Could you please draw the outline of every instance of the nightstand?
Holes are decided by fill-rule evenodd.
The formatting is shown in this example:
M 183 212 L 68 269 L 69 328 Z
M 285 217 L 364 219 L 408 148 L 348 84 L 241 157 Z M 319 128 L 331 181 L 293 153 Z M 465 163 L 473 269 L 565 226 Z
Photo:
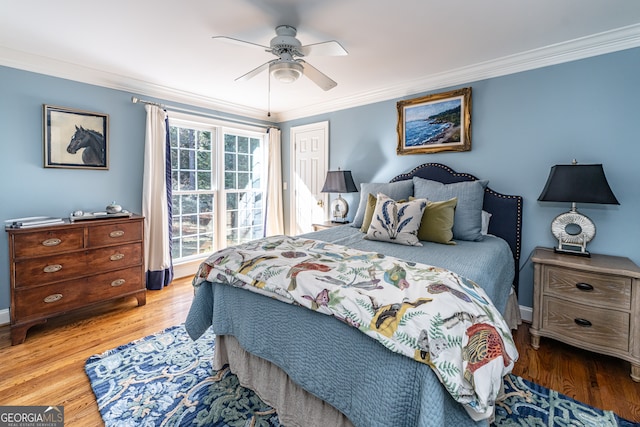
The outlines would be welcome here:
M 326 229 L 338 226 L 349 224 L 349 222 L 345 222 L 343 223 L 339 222 L 325 221 L 326 222 L 311 224 L 314 229 L 314 231 L 317 231 Z
M 640 268 L 629 259 L 623 257 L 592 254 L 590 258 L 559 254 L 548 248 L 536 248 L 531 258 L 534 265 L 534 283 L 533 322 L 530 328 L 532 347 L 538 350 L 541 336 L 556 339 L 577 347 L 627 360 L 631 363 L 631 378 L 640 383 Z

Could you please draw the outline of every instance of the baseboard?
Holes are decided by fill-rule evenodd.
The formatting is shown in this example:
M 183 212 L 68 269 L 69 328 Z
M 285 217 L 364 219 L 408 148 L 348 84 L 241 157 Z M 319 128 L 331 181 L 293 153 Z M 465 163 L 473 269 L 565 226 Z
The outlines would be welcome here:
M 520 305 L 519 307 L 522 321 L 530 323 L 532 322 L 532 309 L 533 308 Z
M 8 308 L 6 309 L 0 310 L 0 326 L 2 326 L 6 325 L 10 323 L 10 312 Z

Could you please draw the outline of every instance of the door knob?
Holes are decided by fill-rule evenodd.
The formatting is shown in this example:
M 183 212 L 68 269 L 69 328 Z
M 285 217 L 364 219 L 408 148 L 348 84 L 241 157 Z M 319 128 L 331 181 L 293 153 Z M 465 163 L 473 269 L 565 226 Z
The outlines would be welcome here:
M 322 199 L 318 199 L 320 200 L 317 200 L 317 204 L 319 207 L 323 207 L 324 205 L 324 203 Z

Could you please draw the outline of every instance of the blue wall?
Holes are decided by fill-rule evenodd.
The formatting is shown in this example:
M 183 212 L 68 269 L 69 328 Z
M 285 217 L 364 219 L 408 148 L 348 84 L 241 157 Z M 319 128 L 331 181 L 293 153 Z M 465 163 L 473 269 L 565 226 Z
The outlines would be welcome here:
M 66 217 L 74 210 L 97 211 L 102 210 L 112 201 L 116 201 L 125 208 L 137 213 L 141 212 L 146 111 L 142 104 L 133 104 L 130 97 L 139 95 L 0 66 L 0 181 L 2 200 L 0 204 L 0 220 L 21 217 L 42 215 Z M 109 115 L 109 170 L 60 169 L 43 167 L 43 104 L 59 106 L 101 113 Z M 0 236 L 0 311 L 10 306 L 9 262 L 7 234 L 3 231 Z M 225 115 L 219 112 L 168 102 L 174 106 L 220 115 Z M 142 97 L 159 103 L 163 100 Z M 231 119 L 239 117 L 226 114 Z
M 627 256 L 640 265 L 640 166 L 640 144 L 636 124 L 640 116 L 640 48 L 463 85 L 472 87 L 472 148 L 470 152 L 396 156 L 396 99 L 283 123 L 283 178 L 289 182 L 290 127 L 325 120 L 330 122 L 330 168 L 351 169 L 356 182 L 385 181 L 424 162 L 440 162 L 490 181 L 490 186 L 500 192 L 525 196 L 520 304 L 531 307 L 532 293 L 532 267 L 526 259 L 535 246 L 554 246 L 549 227 L 553 217 L 569 209 L 568 205 L 536 202 L 551 166 L 576 159 L 581 163 L 603 163 L 609 182 L 621 206 L 578 206 L 581 211 L 592 218 L 597 227 L 597 236 L 589 246 L 590 251 Z M 0 66 L 0 177 L 3 201 L 0 205 L 0 219 L 38 215 L 66 216 L 74 209 L 97 210 L 114 200 L 128 209 L 139 212 L 141 204 L 145 109 L 130 102 L 132 94 Z M 110 114 L 110 169 L 106 171 L 43 169 L 42 104 L 56 105 Z M 4 232 L 0 240 L 0 311 L 9 307 L 8 242 Z M 345 195 L 355 212 L 358 194 Z M 288 221 L 289 193 L 284 192 L 286 222 Z
M 327 120 L 330 128 L 330 168 L 350 169 L 356 182 L 383 182 L 422 163 L 437 162 L 446 164 L 458 171 L 471 173 L 480 178 L 489 179 L 491 188 L 506 194 L 518 194 L 524 196 L 523 233 L 520 304 L 531 307 L 532 302 L 533 267 L 527 259 L 536 246 L 553 247 L 555 241 L 550 231 L 550 224 L 555 216 L 570 209 L 568 204 L 537 202 L 538 197 L 545 183 L 551 166 L 555 164 L 569 164 L 574 157 L 581 163 L 602 163 L 609 182 L 621 206 L 579 205 L 578 209 L 593 220 L 597 228 L 597 235 L 588 247 L 591 252 L 627 256 L 640 265 L 640 140 L 637 124 L 640 119 L 640 49 L 634 49 L 573 62 L 466 84 L 459 87 L 472 87 L 472 151 L 396 156 L 396 100 L 388 101 L 293 121 L 282 123 L 284 180 L 289 181 L 290 127 Z M 344 195 L 351 205 L 350 217 L 354 215 L 359 193 Z M 285 223 L 288 223 L 289 194 L 285 191 Z M 405 97 L 410 99 L 424 94 Z

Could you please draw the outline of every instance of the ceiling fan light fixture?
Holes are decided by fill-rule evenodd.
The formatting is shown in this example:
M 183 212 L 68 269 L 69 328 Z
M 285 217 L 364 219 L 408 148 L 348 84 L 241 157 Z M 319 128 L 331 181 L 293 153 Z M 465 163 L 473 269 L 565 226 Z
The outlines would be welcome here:
M 280 62 L 276 62 L 271 65 L 271 73 L 274 78 L 281 83 L 285 83 L 287 84 L 295 82 L 302 74 L 303 70 L 303 67 L 300 63 L 292 61 L 284 61 Z

